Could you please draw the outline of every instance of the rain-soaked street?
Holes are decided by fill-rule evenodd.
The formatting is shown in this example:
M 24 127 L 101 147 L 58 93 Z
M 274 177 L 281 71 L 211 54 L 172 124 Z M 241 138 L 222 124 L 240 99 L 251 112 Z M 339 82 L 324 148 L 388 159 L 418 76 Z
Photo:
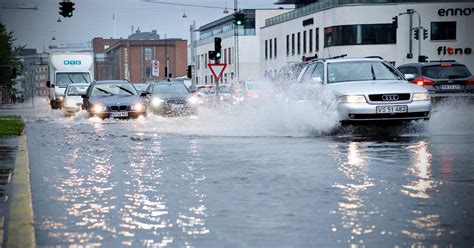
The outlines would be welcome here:
M 230 110 L 200 110 L 197 117 L 168 118 L 152 116 L 142 119 L 128 121 L 89 119 L 82 115 L 65 119 L 60 111 L 51 111 L 48 107 L 24 110 L 23 115 L 26 121 L 37 244 L 41 246 L 93 245 L 109 247 L 127 246 L 178 247 L 331 247 L 355 245 L 374 247 L 437 246 L 472 247 L 474 224 L 474 113 L 471 105 L 437 106 L 430 121 L 399 127 L 342 128 L 328 117 L 326 110 L 293 108 L 282 109 L 266 106 L 235 113 Z

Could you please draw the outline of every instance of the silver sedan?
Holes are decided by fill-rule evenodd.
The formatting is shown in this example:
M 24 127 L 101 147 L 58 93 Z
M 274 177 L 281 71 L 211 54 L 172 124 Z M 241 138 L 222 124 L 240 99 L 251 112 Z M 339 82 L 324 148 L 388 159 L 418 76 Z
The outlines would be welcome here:
M 409 83 L 401 73 L 390 64 L 381 59 L 375 58 L 345 59 L 320 59 L 308 63 L 299 76 L 297 82 L 302 83 L 319 85 L 333 93 L 337 101 L 337 109 L 339 120 L 343 122 L 386 121 L 401 121 L 422 119 L 426 120 L 430 118 L 431 106 L 430 95 L 425 88 Z

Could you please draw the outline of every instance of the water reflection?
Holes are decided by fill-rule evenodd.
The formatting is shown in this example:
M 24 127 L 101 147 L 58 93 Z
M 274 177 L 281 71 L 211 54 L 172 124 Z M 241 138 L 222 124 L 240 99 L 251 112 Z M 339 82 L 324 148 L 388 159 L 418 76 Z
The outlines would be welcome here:
M 364 223 L 363 219 L 368 216 L 376 214 L 377 210 L 368 211 L 366 202 L 367 198 L 365 194 L 368 188 L 374 186 L 373 180 L 367 174 L 367 157 L 364 150 L 361 146 L 363 143 L 350 141 L 346 146 L 335 146 L 335 158 L 339 163 L 337 169 L 342 172 L 346 180 L 343 180 L 339 183 L 335 183 L 332 187 L 339 189 L 342 197 L 338 204 L 338 209 L 333 213 L 339 213 L 341 216 L 341 224 L 343 229 L 351 231 L 347 240 L 338 240 L 338 242 L 343 242 L 352 245 L 364 244 L 363 235 L 371 234 L 374 230 L 375 226 L 371 224 Z M 333 224 L 330 229 L 334 232 L 337 232 L 337 224 Z
M 408 176 L 412 177 L 411 181 L 404 185 L 402 185 L 401 192 L 405 195 L 411 198 L 418 199 L 417 204 L 411 209 L 412 217 L 407 220 L 408 224 L 407 228 L 401 231 L 401 233 L 415 240 L 424 240 L 430 237 L 439 237 L 443 235 L 446 230 L 440 226 L 440 215 L 436 213 L 431 213 L 425 207 L 430 204 L 430 199 L 433 198 L 432 194 L 436 192 L 435 188 L 439 185 L 439 182 L 432 178 L 432 155 L 430 151 L 428 142 L 425 140 L 420 140 L 406 149 L 411 152 L 412 162 L 411 166 L 408 170 Z

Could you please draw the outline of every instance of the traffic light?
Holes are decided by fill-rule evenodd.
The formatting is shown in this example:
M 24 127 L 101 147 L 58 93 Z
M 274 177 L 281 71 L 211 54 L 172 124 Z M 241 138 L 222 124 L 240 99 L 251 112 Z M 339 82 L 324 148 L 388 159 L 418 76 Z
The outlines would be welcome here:
M 222 39 L 219 37 L 215 37 L 214 42 L 214 51 L 215 59 L 218 60 L 222 57 L 221 49 L 222 49 L 221 43 Z
M 424 40 L 428 38 L 428 30 L 427 29 L 423 29 L 423 38 Z
M 246 14 L 244 12 L 238 11 L 233 14 L 234 16 L 234 24 L 238 26 L 242 25 L 244 24 L 245 16 Z
M 394 16 L 396 17 L 392 17 L 392 25 L 396 30 L 398 27 L 398 16 Z
M 428 56 L 424 55 L 420 55 L 418 58 L 418 62 L 422 63 L 423 62 L 427 62 L 428 60 Z
M 419 30 L 417 27 L 414 31 L 414 38 L 415 40 L 419 40 Z
M 72 17 L 73 15 L 73 11 L 75 10 L 74 5 L 75 7 L 75 3 L 71 2 L 64 2 L 64 1 L 59 3 L 60 7 L 59 8 L 60 11 L 59 14 L 64 17 Z
M 187 76 L 188 78 L 192 78 L 192 65 L 188 65 L 187 70 Z

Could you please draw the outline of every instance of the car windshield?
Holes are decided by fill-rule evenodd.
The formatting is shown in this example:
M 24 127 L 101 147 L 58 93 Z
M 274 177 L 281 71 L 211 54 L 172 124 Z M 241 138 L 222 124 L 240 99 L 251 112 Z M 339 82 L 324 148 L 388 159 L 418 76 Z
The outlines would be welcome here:
M 61 87 L 65 87 L 70 84 L 73 83 L 90 83 L 90 77 L 89 73 L 75 73 L 69 72 L 71 73 L 60 73 L 56 74 L 56 86 Z
M 134 84 L 135 88 L 140 91 L 143 92 L 145 92 L 147 89 L 149 85 L 150 84 Z
M 231 93 L 231 88 L 229 87 L 223 86 L 221 86 L 219 87 L 220 93 Z
M 403 80 L 391 67 L 380 61 L 351 61 L 349 62 L 344 62 L 328 63 L 327 69 L 328 79 L 328 83 L 333 83 L 353 81 L 360 81 L 383 80 Z
M 73 84 L 68 86 L 67 96 L 76 96 L 81 95 L 86 93 L 88 86 L 86 85 L 73 85 Z
M 96 84 L 92 90 L 91 95 L 91 96 L 95 97 L 96 96 L 106 96 L 117 95 L 121 96 L 126 95 L 137 95 L 137 93 L 134 87 L 129 83 L 99 83 L 101 84 Z
M 426 66 L 422 68 L 422 75 L 433 79 L 445 79 L 462 78 L 466 78 L 471 76 L 471 72 L 468 70 L 466 66 L 462 65 L 443 64 L 441 65 Z
M 153 87 L 153 92 L 151 93 L 188 93 L 188 91 L 184 84 L 172 83 L 168 84 L 158 84 Z

